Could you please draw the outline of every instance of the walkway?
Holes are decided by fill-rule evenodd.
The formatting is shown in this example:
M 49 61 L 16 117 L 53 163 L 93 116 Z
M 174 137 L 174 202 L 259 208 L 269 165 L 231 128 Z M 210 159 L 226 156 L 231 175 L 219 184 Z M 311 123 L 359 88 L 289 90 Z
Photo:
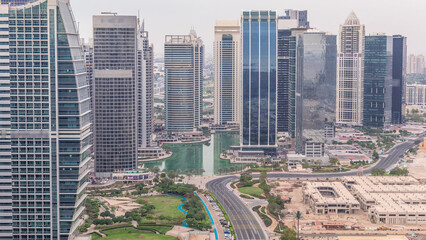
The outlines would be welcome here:
M 208 214 L 212 224 L 213 230 L 214 228 L 215 238 L 216 240 L 221 239 L 221 240 L 224 239 L 224 232 L 222 228 L 222 226 L 219 221 L 219 216 L 218 218 L 217 214 L 215 210 L 214 211 L 210 203 L 205 197 L 203 194 L 199 194 L 195 192 L 195 194 L 199 197 L 203 204 Z

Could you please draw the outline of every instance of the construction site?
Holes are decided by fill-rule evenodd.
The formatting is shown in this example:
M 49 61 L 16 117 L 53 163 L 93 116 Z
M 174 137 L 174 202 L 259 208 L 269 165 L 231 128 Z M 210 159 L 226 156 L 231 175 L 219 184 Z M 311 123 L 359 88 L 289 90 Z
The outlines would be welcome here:
M 407 234 L 426 234 L 426 184 L 410 176 L 402 177 L 386 176 L 382 177 L 366 176 L 354 176 L 335 179 L 311 179 L 301 180 L 289 179 L 274 181 L 271 193 L 278 195 L 285 199 L 289 199 L 282 214 L 282 222 L 288 226 L 298 227 L 295 215 L 297 211 L 303 212 L 299 227 L 300 231 L 307 234 L 318 232 L 338 234 L 345 230 L 345 234 L 364 232 L 362 234 L 391 234 L 396 232 Z

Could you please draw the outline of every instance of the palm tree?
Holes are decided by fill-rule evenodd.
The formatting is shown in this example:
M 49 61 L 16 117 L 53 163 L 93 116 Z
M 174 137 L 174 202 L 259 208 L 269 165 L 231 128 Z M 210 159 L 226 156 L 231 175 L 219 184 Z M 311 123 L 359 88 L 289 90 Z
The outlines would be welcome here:
M 187 184 L 188 182 L 189 181 L 191 176 L 192 176 L 191 172 L 189 170 L 185 170 L 185 173 L 188 178 Z
M 204 175 L 202 174 L 206 171 L 205 170 L 201 168 L 201 169 L 198 170 L 198 172 L 200 175 Z
M 302 216 L 302 213 L 299 211 L 297 211 L 296 214 L 296 216 L 295 216 L 297 220 L 297 239 L 299 240 L 299 232 L 300 224 L 300 220 Z
M 221 168 L 219 168 L 218 171 L 220 175 L 221 175 L 221 174 L 224 170 Z
M 196 175 L 198 172 L 198 171 L 194 169 L 193 171 L 192 169 L 192 175 Z

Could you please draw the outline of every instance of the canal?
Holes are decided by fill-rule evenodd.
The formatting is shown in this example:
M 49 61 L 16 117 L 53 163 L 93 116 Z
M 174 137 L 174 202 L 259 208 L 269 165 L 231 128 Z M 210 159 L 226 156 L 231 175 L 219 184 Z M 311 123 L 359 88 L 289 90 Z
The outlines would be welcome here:
M 170 158 L 162 160 L 156 161 L 144 162 L 144 168 L 152 168 L 157 166 L 162 170 L 164 169 L 176 171 L 177 169 L 181 169 L 181 174 L 184 174 L 186 170 L 192 171 L 194 170 L 198 171 L 201 169 L 205 170 L 204 175 L 209 175 L 235 171 L 242 168 L 244 164 L 232 164 L 227 160 L 223 160 L 219 158 L 221 152 L 228 149 L 231 145 L 239 145 L 239 132 L 218 132 L 211 135 L 211 141 L 204 143 L 172 144 L 164 144 L 172 150 L 173 154 Z

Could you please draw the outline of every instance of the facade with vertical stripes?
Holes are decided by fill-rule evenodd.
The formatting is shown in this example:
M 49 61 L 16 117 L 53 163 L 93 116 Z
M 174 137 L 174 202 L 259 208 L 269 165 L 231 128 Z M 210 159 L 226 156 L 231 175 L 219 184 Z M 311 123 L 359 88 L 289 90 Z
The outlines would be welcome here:
M 275 11 L 244 11 L 241 18 L 242 36 L 242 101 L 241 142 L 242 150 L 247 149 L 263 149 L 276 147 L 277 119 L 277 49 L 277 15 Z

